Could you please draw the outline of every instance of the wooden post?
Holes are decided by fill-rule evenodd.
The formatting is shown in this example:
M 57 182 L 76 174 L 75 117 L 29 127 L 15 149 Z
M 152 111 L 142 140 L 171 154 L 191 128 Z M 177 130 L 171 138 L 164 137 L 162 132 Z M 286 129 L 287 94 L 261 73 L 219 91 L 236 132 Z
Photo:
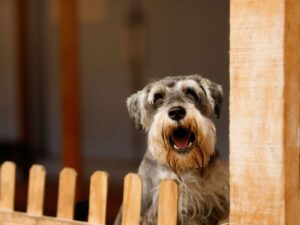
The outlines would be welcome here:
M 136 174 L 127 174 L 124 180 L 123 204 L 122 209 L 122 225 L 139 225 L 140 223 L 141 204 L 142 192 L 142 182 L 140 177 Z
M 230 195 L 231 203 L 230 224 L 286 224 L 295 225 L 300 224 L 299 177 L 299 154 L 298 141 L 300 73 L 300 0 L 232 0 L 230 8 L 230 81 L 231 85 L 230 102 L 230 177 L 231 191 Z
M 40 165 L 33 165 L 30 170 L 28 190 L 27 213 L 31 215 L 39 216 L 43 215 L 44 198 L 45 186 L 45 180 L 46 172 L 44 167 Z
M 108 174 L 105 172 L 101 171 L 96 171 L 91 177 L 90 182 L 90 186 L 89 207 L 89 211 L 88 222 L 92 224 L 106 224 L 106 214 L 107 202 L 108 180 Z
M 30 103 L 28 97 L 28 65 L 29 63 L 27 59 L 27 52 L 28 52 L 26 40 L 27 40 L 27 35 L 28 29 L 26 21 L 26 16 L 27 18 L 26 12 L 28 1 L 24 0 L 16 0 L 17 20 L 17 47 L 18 51 L 17 57 L 18 55 L 17 62 L 17 74 L 18 96 L 19 111 L 18 115 L 19 117 L 18 121 L 20 125 L 20 139 L 23 144 L 29 142 L 30 138 L 31 139 L 29 127 L 30 127 L 29 122 L 29 105 Z
M 63 167 L 73 167 L 78 173 L 78 177 L 77 179 L 79 184 L 77 190 L 77 192 L 80 196 L 82 183 L 81 159 L 80 148 L 81 144 L 80 139 L 80 117 L 79 86 L 78 45 L 77 22 L 77 0 L 59 0 L 60 6 L 60 55 L 61 79 L 62 101 L 62 117 L 63 155 Z
M 159 202 L 158 209 L 158 225 L 167 225 L 165 224 L 172 225 L 176 225 L 177 223 L 177 215 L 178 195 L 178 187 L 177 183 L 173 180 L 164 180 L 160 182 Z
M 75 170 L 70 168 L 65 168 L 60 172 L 59 181 L 58 199 L 57 206 L 57 217 L 59 218 L 72 220 L 74 216 L 74 204 L 76 188 L 76 178 L 77 174 Z
M 16 168 L 16 165 L 12 162 L 7 161 L 2 164 L 0 168 L 0 208 L 1 210 L 12 211 L 14 210 L 14 206 L 15 188 Z

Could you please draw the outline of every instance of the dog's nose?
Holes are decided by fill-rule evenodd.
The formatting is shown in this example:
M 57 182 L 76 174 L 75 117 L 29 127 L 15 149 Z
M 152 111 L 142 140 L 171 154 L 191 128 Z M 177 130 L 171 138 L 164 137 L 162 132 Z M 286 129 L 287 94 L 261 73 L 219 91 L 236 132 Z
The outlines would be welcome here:
M 184 118 L 186 114 L 186 112 L 185 108 L 184 108 L 180 106 L 177 106 L 170 108 L 168 112 L 169 117 L 173 120 L 178 121 Z

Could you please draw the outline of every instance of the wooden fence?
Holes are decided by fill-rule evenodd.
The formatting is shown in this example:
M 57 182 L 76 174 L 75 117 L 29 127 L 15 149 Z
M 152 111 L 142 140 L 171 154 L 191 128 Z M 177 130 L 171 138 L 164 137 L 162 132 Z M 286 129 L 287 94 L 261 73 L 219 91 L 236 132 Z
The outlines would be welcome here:
M 108 174 L 102 171 L 98 171 L 93 174 L 90 179 L 89 207 L 88 222 L 73 221 L 74 201 L 76 185 L 76 170 L 69 168 L 65 168 L 60 172 L 59 179 L 57 213 L 56 217 L 43 216 L 43 209 L 45 188 L 46 172 L 45 168 L 40 165 L 33 165 L 30 170 L 29 177 L 27 208 L 26 213 L 14 211 L 14 204 L 16 177 L 16 165 L 12 162 L 4 162 L 1 167 L 0 172 L 0 225 L 81 225 L 86 225 L 90 224 L 97 225 L 102 225 L 106 224 L 105 218 L 106 218 L 107 197 L 108 183 Z M 136 174 L 130 173 L 124 178 L 123 207 L 123 212 L 122 225 L 136 225 L 140 224 L 141 195 L 142 195 L 142 182 L 140 177 Z M 163 180 L 160 185 L 158 213 L 158 225 L 176 225 L 177 211 L 178 188 L 176 182 L 172 180 Z
M 300 0 L 231 0 L 230 5 L 230 144 L 230 197 L 231 201 L 230 224 L 234 225 L 249 224 L 257 224 L 300 225 L 300 197 L 299 186 L 300 180 L 299 139 L 300 115 L 299 111 L 300 91 Z M 15 164 L 6 161 L 1 168 L 0 193 L 0 224 L 21 225 L 35 225 L 44 224 L 48 225 L 105 224 L 106 203 L 108 176 L 105 172 L 97 172 L 91 177 L 90 194 L 90 208 L 88 222 L 78 222 L 73 220 L 73 214 L 76 172 L 68 168 L 62 170 L 60 175 L 57 218 L 43 216 L 43 206 L 45 179 L 46 171 L 41 165 L 34 165 L 30 171 L 27 213 L 14 212 L 15 176 Z M 142 186 L 141 179 L 135 174 L 130 174 L 125 177 L 123 205 L 123 218 L 122 225 L 139 225 Z M 178 187 L 174 181 L 166 180 L 161 183 L 160 191 L 158 225 L 176 225 L 176 219 Z

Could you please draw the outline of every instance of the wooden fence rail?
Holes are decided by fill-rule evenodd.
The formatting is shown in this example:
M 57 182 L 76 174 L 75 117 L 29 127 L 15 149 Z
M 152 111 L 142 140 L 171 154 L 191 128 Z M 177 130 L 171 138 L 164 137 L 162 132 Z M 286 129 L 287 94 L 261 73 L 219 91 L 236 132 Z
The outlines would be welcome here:
M 27 210 L 26 212 L 18 212 L 14 211 L 16 169 L 16 165 L 12 162 L 6 162 L 3 163 L 0 169 L 0 225 L 86 225 L 90 224 L 97 225 L 103 225 L 107 223 L 105 222 L 107 202 L 108 180 L 108 173 L 101 171 L 97 171 L 91 176 L 90 185 L 89 208 L 88 222 L 75 221 L 73 218 L 76 183 L 76 171 L 70 168 L 65 168 L 60 172 L 59 179 L 58 201 L 57 208 L 57 216 L 53 217 L 43 216 L 43 210 L 46 175 L 46 171 L 44 167 L 40 165 L 33 165 L 30 170 L 29 179 Z M 130 173 L 125 177 L 124 182 L 123 211 L 123 216 L 122 225 L 136 225 L 140 224 L 140 215 L 142 188 L 142 182 L 140 177 L 136 174 Z M 161 182 L 160 188 L 158 222 L 159 225 L 167 224 L 170 225 L 176 225 L 177 212 L 178 190 L 177 183 L 172 180 L 165 180 Z

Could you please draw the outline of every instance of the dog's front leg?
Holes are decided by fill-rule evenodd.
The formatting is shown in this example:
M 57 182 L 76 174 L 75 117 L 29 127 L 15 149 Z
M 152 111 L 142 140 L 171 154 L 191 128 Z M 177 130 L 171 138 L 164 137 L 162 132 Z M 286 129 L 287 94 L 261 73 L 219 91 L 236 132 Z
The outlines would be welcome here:
M 153 198 L 153 194 L 154 188 L 157 184 L 156 177 L 157 171 L 156 173 L 157 167 L 157 165 L 153 160 L 150 153 L 147 151 L 139 167 L 138 173 L 141 177 L 143 184 L 142 199 L 141 214 L 142 218 L 146 212 L 152 204 Z
M 141 225 L 155 225 L 157 224 L 158 212 L 157 204 L 153 203 L 155 204 L 153 204 L 145 211 L 143 216 L 142 218 Z

